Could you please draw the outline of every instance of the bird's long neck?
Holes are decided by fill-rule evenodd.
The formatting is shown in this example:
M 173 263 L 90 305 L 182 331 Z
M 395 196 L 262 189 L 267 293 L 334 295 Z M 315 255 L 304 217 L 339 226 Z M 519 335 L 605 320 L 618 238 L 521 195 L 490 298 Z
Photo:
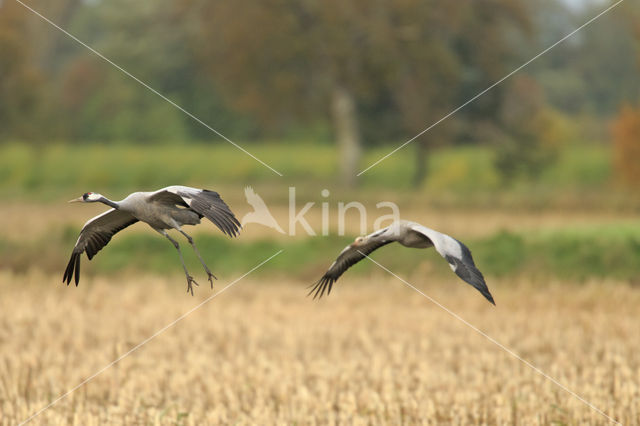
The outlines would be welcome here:
M 111 200 L 110 200 L 103 196 L 103 197 L 98 200 L 100 202 L 116 209 L 120 209 L 120 204 Z

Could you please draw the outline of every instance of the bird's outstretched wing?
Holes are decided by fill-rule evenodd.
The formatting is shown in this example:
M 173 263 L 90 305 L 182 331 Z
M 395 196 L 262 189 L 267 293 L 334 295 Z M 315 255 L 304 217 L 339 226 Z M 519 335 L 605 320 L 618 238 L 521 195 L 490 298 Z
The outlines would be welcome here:
M 239 230 L 242 226 L 226 203 L 222 200 L 217 192 L 177 185 L 164 188 L 155 192 L 150 195 L 149 200 L 152 201 L 177 205 L 185 206 L 198 213 L 201 217 L 205 217 L 215 224 L 223 233 L 233 237 L 239 235 Z
M 343 249 L 337 258 L 318 282 L 314 284 L 308 295 L 314 294 L 314 298 L 321 298 L 324 294 L 326 289 L 328 295 L 331 291 L 333 285 L 345 271 L 358 262 L 377 249 L 394 241 L 393 239 L 370 238 L 367 243 L 359 245 L 351 244 Z
M 495 305 L 495 302 L 487 286 L 484 278 L 481 272 L 476 267 L 470 251 L 463 243 L 450 236 L 418 224 L 416 224 L 410 227 L 414 231 L 428 238 L 433 244 L 436 250 L 449 264 L 452 270 L 463 280 L 475 288 L 490 302 Z
M 90 260 L 108 243 L 114 234 L 138 221 L 137 219 L 130 214 L 116 209 L 111 209 L 86 222 L 81 231 L 80 235 L 72 252 L 70 260 L 67 266 L 62 280 L 69 285 L 75 274 L 75 284 L 78 285 L 80 272 L 80 261 L 82 253 L 86 251 L 87 255 Z

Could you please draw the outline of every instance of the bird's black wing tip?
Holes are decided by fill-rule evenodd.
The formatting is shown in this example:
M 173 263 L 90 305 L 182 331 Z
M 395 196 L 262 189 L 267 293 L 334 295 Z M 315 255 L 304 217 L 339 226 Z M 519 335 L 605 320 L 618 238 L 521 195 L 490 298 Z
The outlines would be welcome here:
M 336 280 L 325 275 L 320 280 L 306 288 L 312 287 L 310 291 L 307 295 L 307 297 L 314 293 L 312 300 L 321 299 L 326 291 L 328 297 L 331 291 L 332 286 L 335 281 Z
M 75 253 L 72 253 L 69 261 L 67 266 L 66 267 L 63 277 L 62 282 L 67 284 L 67 287 L 70 283 L 73 275 L 73 270 L 75 266 Z
M 240 233 L 238 229 L 236 228 L 229 228 L 231 229 L 227 231 L 223 230 L 223 233 L 231 238 L 235 238 L 239 237 Z
M 75 283 L 76 287 L 79 285 L 80 269 L 81 254 L 79 252 L 76 257 L 75 268 Z
M 71 257 L 67 266 L 64 273 L 62 282 L 66 283 L 68 287 L 73 279 L 77 288 L 79 282 L 80 268 L 81 252 L 72 252 Z
M 470 284 L 478 290 L 489 302 L 495 306 L 495 301 L 487 286 L 485 280 L 484 282 L 484 278 L 483 278 L 477 282 L 471 282 Z
M 237 226 L 232 228 L 233 231 L 231 237 L 234 238 L 239 237 L 240 235 L 240 231 L 242 230 L 242 226 L 238 225 Z
M 454 271 L 461 279 L 469 284 L 477 290 L 491 303 L 495 306 L 496 305 L 494 299 L 489 290 L 483 275 L 474 265 L 467 263 L 466 264 L 460 259 L 448 255 L 445 258 L 451 265 L 455 267 Z
M 472 282 L 471 285 L 477 289 L 489 302 L 495 306 L 495 300 L 490 292 L 485 280 L 480 271 L 476 269 L 477 273 L 475 282 Z
M 324 278 L 321 278 L 321 279 L 307 287 L 312 289 L 307 293 L 307 297 L 312 296 L 310 295 L 314 294 L 312 299 L 314 300 L 318 297 L 319 289 L 319 288 L 322 284 Z
M 487 294 L 484 294 L 485 298 L 493 305 L 496 306 L 496 304 L 492 295 L 487 291 Z

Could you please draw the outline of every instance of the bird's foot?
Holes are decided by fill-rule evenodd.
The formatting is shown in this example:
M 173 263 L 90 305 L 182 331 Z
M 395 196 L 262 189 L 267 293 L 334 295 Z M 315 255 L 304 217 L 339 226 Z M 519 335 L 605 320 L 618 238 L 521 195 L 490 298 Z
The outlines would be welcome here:
M 210 283 L 211 287 L 212 290 L 213 288 L 213 280 L 217 280 L 217 277 L 210 272 L 211 271 L 206 271 L 208 275 L 208 279 Z
M 192 284 L 196 284 L 194 285 L 198 286 L 200 285 L 193 279 L 193 277 L 187 274 L 186 276 L 187 280 L 187 293 L 189 293 L 190 292 L 193 297 L 194 295 L 194 293 Z

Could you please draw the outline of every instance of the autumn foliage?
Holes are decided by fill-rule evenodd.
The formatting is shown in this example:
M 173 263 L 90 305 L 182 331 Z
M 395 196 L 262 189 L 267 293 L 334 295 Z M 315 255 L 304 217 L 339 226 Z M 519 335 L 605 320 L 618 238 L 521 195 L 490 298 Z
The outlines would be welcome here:
M 618 116 L 612 124 L 611 128 L 613 143 L 615 172 L 620 181 L 630 186 L 640 188 L 640 109 L 625 104 L 622 108 Z

